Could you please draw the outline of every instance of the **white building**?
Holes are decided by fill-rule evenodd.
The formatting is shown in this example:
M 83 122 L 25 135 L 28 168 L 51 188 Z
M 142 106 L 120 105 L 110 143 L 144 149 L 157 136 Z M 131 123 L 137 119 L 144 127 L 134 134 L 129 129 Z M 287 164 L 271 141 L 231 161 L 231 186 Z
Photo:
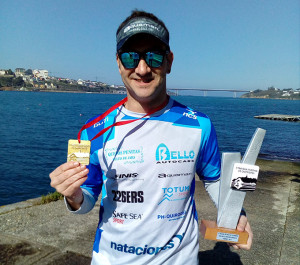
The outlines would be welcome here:
M 85 81 L 81 79 L 78 79 L 77 84 L 82 85 L 86 84 L 85 83 Z
M 34 77 L 46 79 L 50 76 L 49 75 L 48 70 L 42 70 L 36 69 L 32 71 L 34 72 L 33 73 Z
M 17 77 L 22 76 L 22 78 L 25 74 L 25 69 L 23 68 L 16 68 L 15 71 L 15 76 Z

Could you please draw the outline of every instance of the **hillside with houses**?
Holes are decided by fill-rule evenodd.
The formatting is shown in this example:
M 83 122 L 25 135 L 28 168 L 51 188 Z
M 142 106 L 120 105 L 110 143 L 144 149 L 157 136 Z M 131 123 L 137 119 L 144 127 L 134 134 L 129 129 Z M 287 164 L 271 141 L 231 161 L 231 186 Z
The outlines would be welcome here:
M 57 92 L 95 92 L 99 93 L 122 94 L 126 94 L 125 86 L 114 85 L 110 85 L 102 82 L 96 81 L 84 80 L 80 79 L 76 80 L 67 78 L 50 76 L 48 70 L 37 69 L 31 70 L 33 69 L 16 68 L 14 72 L 10 69 L 6 70 L 0 70 L 0 90 L 34 91 Z
M 241 97 L 244 98 L 258 98 L 277 99 L 281 99 L 296 100 L 300 100 L 300 88 L 297 89 L 289 88 L 282 89 L 276 88 L 272 86 L 273 87 L 270 87 L 266 90 L 262 90 L 258 89 L 242 95 Z

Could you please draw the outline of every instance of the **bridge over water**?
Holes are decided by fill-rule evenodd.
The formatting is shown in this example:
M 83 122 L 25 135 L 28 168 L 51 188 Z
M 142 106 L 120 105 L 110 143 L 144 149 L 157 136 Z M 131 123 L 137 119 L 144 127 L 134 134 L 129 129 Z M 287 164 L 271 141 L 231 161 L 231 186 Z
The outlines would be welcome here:
M 207 96 L 207 91 L 216 92 L 233 92 L 233 97 L 236 97 L 237 93 L 238 92 L 242 92 L 244 93 L 251 92 L 250 90 L 246 90 L 232 89 L 211 89 L 193 88 L 169 88 L 166 90 L 173 91 L 174 91 L 175 95 L 179 95 L 179 91 L 203 91 L 204 94 L 202 95 Z

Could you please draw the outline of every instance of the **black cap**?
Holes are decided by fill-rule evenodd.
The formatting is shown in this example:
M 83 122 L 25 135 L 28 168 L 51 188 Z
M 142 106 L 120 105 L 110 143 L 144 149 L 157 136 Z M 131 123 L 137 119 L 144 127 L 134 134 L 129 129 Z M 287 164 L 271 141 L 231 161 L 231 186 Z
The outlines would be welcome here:
M 118 33 L 116 37 L 117 45 L 117 51 L 119 51 L 127 40 L 134 35 L 142 33 L 149 34 L 155 37 L 161 41 L 169 47 L 169 34 L 167 30 L 161 25 L 149 18 L 145 17 L 136 17 L 127 22 L 121 29 Z

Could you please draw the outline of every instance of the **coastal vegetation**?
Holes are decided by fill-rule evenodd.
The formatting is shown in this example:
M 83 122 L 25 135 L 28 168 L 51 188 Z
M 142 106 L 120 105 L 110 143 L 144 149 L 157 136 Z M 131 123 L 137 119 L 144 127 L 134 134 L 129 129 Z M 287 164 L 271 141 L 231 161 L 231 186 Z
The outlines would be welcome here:
M 7 76 L 0 77 L 0 88 L 3 87 L 20 87 L 26 84 L 22 78 L 23 77 L 15 77 L 11 75 Z
M 56 191 L 52 193 L 48 193 L 47 195 L 42 195 L 41 200 L 38 204 L 45 204 L 55 201 L 61 200 L 65 197 L 64 196 Z
M 272 86 L 273 87 L 270 87 L 266 90 L 262 90 L 258 89 L 242 95 L 241 97 L 244 98 L 258 98 L 277 99 L 281 99 L 296 100 L 300 100 L 300 90 L 299 88 L 295 90 L 291 88 L 283 89 L 279 89 Z

